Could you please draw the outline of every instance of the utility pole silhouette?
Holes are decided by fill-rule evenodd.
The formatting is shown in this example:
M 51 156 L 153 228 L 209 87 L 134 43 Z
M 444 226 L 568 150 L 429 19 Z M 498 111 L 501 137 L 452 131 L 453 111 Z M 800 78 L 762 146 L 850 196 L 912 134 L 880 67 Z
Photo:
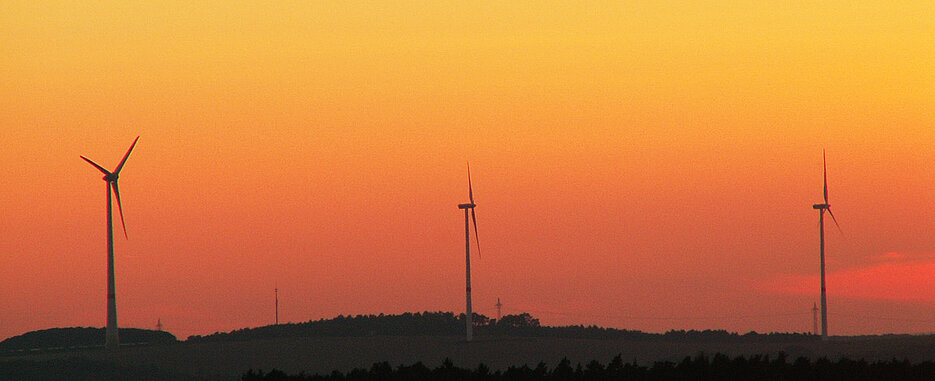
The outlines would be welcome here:
M 497 311 L 497 321 L 499 322 L 501 319 L 501 314 L 502 302 L 501 304 L 500 299 L 498 296 L 496 305 Z
M 818 314 L 819 310 L 817 306 L 817 304 L 813 303 L 812 314 L 813 312 L 813 329 L 812 333 L 816 335 L 818 334 Z
M 274 288 L 275 298 L 275 325 L 277 325 L 279 324 L 278 313 L 278 287 L 276 288 Z

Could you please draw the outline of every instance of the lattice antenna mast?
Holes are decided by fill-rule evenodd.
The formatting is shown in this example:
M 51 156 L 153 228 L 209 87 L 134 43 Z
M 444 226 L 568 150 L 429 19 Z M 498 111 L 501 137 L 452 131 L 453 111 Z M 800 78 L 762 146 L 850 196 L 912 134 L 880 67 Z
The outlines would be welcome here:
M 813 303 L 812 313 L 813 315 L 813 328 L 812 333 L 816 335 L 818 334 L 818 317 L 819 309 L 817 306 L 817 304 Z

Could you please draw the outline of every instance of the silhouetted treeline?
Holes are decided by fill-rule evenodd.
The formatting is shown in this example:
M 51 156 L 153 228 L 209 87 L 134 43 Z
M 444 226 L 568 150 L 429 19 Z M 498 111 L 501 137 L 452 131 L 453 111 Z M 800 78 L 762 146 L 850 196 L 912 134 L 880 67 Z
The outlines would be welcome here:
M 205 336 L 189 336 L 188 342 L 241 341 L 285 337 L 322 337 L 388 335 L 412 336 L 423 335 L 464 335 L 464 314 L 456 315 L 450 312 L 424 312 L 420 313 L 405 313 L 398 315 L 371 315 L 341 316 L 331 319 L 242 329 L 224 333 L 219 332 Z M 639 331 L 576 325 L 555 327 L 541 326 L 538 320 L 528 313 L 504 316 L 498 321 L 480 314 L 474 314 L 475 336 L 559 337 L 566 338 L 623 339 L 647 341 L 738 342 L 786 342 L 818 340 L 816 335 L 797 333 L 774 333 L 762 334 L 754 332 L 739 334 L 722 330 L 686 331 L 670 331 L 663 334 L 647 333 Z
M 146 381 L 196 381 L 200 379 L 194 377 L 151 366 L 127 365 L 112 361 L 94 360 L 78 357 L 43 360 L 16 360 L 0 361 L 0 380 L 37 380 L 46 381 L 123 380 Z
M 17 336 L 12 337 L 0 342 L 0 353 L 25 350 L 42 349 L 64 349 L 82 347 L 92 347 L 103 346 L 105 339 L 105 328 L 72 327 L 70 328 L 55 328 L 30 332 Z M 169 332 L 129 328 L 120 328 L 119 333 L 121 344 L 139 344 L 172 343 L 177 342 L 177 338 Z
M 241 377 L 242 381 L 377 381 L 431 380 L 524 381 L 542 380 L 583 381 L 614 380 L 654 381 L 685 380 L 749 380 L 764 381 L 797 380 L 808 381 L 831 380 L 868 381 L 910 381 L 935 379 L 935 363 L 929 361 L 913 364 L 906 360 L 895 360 L 879 362 L 856 361 L 847 359 L 832 361 L 822 358 L 813 362 L 803 357 L 791 361 L 781 352 L 775 359 L 765 356 L 737 357 L 732 359 L 724 355 L 687 357 L 678 363 L 668 362 L 656 362 L 651 367 L 624 362 L 618 354 L 607 366 L 595 360 L 583 365 L 579 363 L 573 366 L 569 360 L 564 359 L 552 368 L 541 362 L 534 368 L 525 365 L 518 367 L 512 366 L 502 371 L 492 371 L 482 363 L 473 369 L 458 368 L 448 359 L 439 367 L 431 369 L 420 362 L 410 366 L 399 366 L 394 368 L 387 362 L 376 363 L 369 369 L 355 369 L 345 374 L 337 371 L 327 375 L 289 375 L 277 370 L 267 372 L 250 370 Z

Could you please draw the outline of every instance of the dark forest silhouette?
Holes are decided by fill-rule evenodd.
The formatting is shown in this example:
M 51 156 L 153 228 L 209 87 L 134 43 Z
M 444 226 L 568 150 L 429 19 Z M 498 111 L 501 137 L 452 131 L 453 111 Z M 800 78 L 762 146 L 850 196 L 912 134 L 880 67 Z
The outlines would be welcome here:
M 423 312 L 394 315 L 371 315 L 341 316 L 331 319 L 241 329 L 224 333 L 219 332 L 204 336 L 190 336 L 187 342 L 241 341 L 288 337 L 316 337 L 394 335 L 406 336 L 413 335 L 464 335 L 464 314 L 456 315 L 450 312 Z M 539 321 L 527 312 L 513 315 L 505 315 L 499 321 L 480 314 L 473 315 L 476 336 L 552 337 L 596 339 L 624 339 L 646 341 L 718 342 L 792 342 L 818 340 L 816 335 L 799 333 L 773 333 L 763 334 L 752 332 L 741 334 L 720 330 L 672 330 L 662 334 L 630 330 L 577 325 L 552 327 L 540 325 Z
M 907 360 L 869 361 L 843 358 L 835 361 L 822 358 L 813 361 L 803 357 L 792 359 L 781 353 L 774 357 L 763 355 L 729 357 L 722 354 L 708 356 L 701 354 L 675 362 L 656 362 L 649 366 L 625 361 L 618 355 L 605 365 L 597 360 L 574 364 L 565 358 L 553 367 L 541 362 L 532 367 L 527 364 L 510 366 L 502 370 L 493 370 L 483 364 L 470 368 L 456 367 L 450 359 L 433 369 L 421 362 L 393 367 L 389 362 L 376 362 L 368 369 L 358 368 L 347 372 L 333 371 L 325 375 L 289 374 L 275 369 L 268 372 L 260 370 L 248 370 L 239 378 L 243 381 L 354 381 L 453 380 L 501 381 L 512 380 L 545 381 L 558 380 L 577 381 L 620 380 L 624 381 L 701 380 L 754 380 L 759 381 L 782 380 L 816 381 L 820 380 L 883 381 L 899 380 L 908 381 L 935 379 L 935 363 L 928 361 L 913 363 Z M 26 380 L 136 380 L 191 381 L 205 379 L 149 366 L 129 366 L 106 360 L 92 360 L 84 358 L 66 358 L 51 360 L 26 360 L 0 363 L 0 372 L 5 379 Z
M 635 363 L 627 363 L 618 355 L 606 366 L 595 360 L 574 366 L 566 357 L 552 368 L 541 362 L 534 367 L 524 366 L 512 366 L 502 371 L 492 371 L 482 363 L 473 369 L 457 368 L 449 359 L 440 366 L 431 370 L 420 362 L 407 366 L 401 365 L 395 368 L 386 362 L 375 363 L 370 369 L 356 369 L 346 373 L 335 371 L 327 375 L 290 375 L 278 370 L 267 372 L 250 370 L 242 376 L 241 381 L 336 381 L 355 380 L 359 381 L 378 380 L 384 381 L 403 380 L 482 380 L 487 381 L 510 380 L 566 380 L 570 381 L 623 380 L 655 381 L 672 380 L 801 380 L 805 381 L 812 380 L 899 380 L 903 381 L 935 379 L 935 363 L 928 361 L 912 364 L 907 360 L 895 360 L 877 362 L 843 359 L 836 361 L 821 358 L 813 362 L 803 357 L 791 361 L 782 352 L 774 358 L 767 356 L 736 357 L 732 358 L 719 353 L 711 357 L 700 354 L 694 357 L 687 357 L 679 362 L 657 362 L 650 366 L 641 366 Z
M 21 360 L 0 362 L 0 377 L 4 380 L 37 380 L 48 381 L 107 380 L 162 381 L 199 381 L 200 379 L 193 376 L 171 371 L 154 366 L 142 366 L 138 364 L 121 364 L 116 361 L 108 361 L 94 360 L 78 357 L 47 360 Z

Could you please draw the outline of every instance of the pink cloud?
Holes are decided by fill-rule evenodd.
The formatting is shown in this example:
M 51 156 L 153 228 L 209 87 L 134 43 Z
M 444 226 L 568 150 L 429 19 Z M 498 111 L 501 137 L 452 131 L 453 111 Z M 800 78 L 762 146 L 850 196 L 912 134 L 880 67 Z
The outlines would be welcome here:
M 868 299 L 879 299 L 903 301 L 935 301 L 935 261 L 907 260 L 907 256 L 897 253 L 885 253 L 881 257 L 885 262 L 839 271 L 829 272 L 826 279 L 829 296 Z M 780 275 L 758 283 L 760 289 L 777 294 L 798 295 L 817 295 L 820 287 L 819 274 L 812 275 Z
M 929 253 L 913 253 L 891 252 L 887 252 L 882 254 L 872 255 L 871 259 L 878 262 L 893 262 L 916 261 L 935 261 L 935 254 Z
M 909 255 L 904 253 L 894 252 L 886 252 L 888 253 L 879 254 L 871 256 L 871 260 L 872 259 L 876 261 L 890 262 L 901 261 L 909 259 Z

